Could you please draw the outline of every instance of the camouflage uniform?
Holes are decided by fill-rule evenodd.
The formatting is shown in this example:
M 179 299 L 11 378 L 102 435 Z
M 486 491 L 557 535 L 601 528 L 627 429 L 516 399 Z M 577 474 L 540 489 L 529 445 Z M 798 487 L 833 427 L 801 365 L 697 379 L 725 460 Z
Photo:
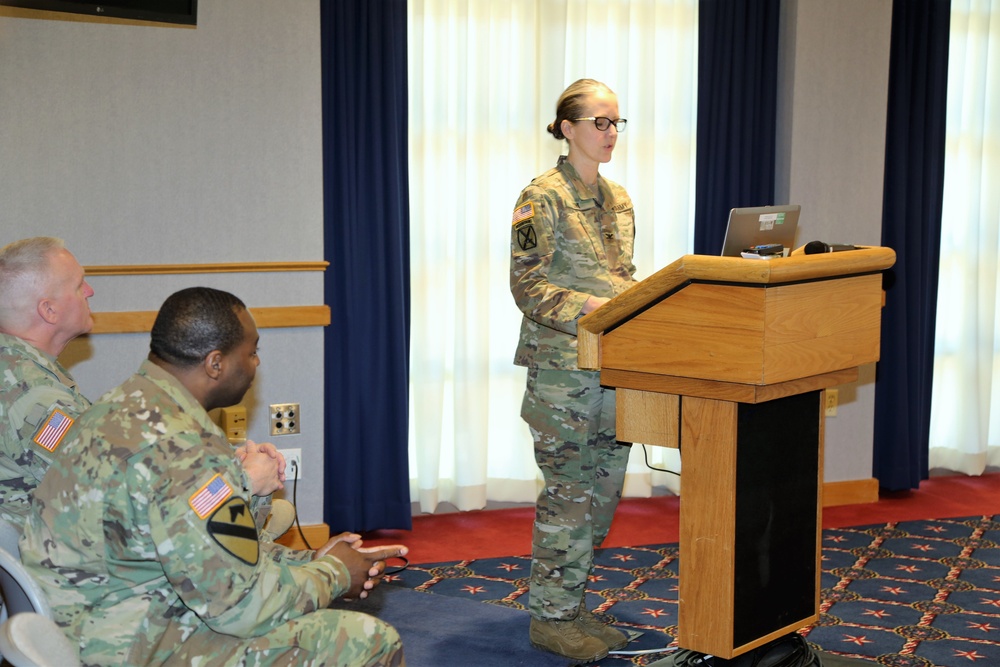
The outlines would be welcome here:
M 63 437 L 75 418 L 91 405 L 78 389 L 76 382 L 57 360 L 17 337 L 0 333 L 0 517 L 21 527 L 29 508 L 31 493 L 41 481 Z
M 562 157 L 556 167 L 536 178 L 521 194 L 513 215 L 510 282 L 514 299 L 524 315 L 514 363 L 529 368 L 521 416 L 529 425 L 535 444 L 535 458 L 546 483 L 537 500 L 529 607 L 534 618 L 564 620 L 575 619 L 592 565 L 593 551 L 607 535 L 623 486 L 630 445 L 616 442 L 614 392 L 599 386 L 599 373 L 577 369 L 576 321 L 588 296 L 613 297 L 633 286 L 635 269 L 633 263 L 634 223 L 631 199 L 622 187 L 599 176 L 597 194 L 584 184 L 571 164 Z
M 275 544 L 260 544 L 247 502 L 249 481 L 224 436 L 198 402 L 170 373 L 146 360 L 137 374 L 104 396 L 78 420 L 35 495 L 20 544 L 25 565 L 46 591 L 57 621 L 80 650 L 84 665 L 397 665 L 403 659 L 398 635 L 392 627 L 366 614 L 323 609 L 350 587 L 347 567 L 332 555 L 301 563 L 290 559 L 300 553 Z

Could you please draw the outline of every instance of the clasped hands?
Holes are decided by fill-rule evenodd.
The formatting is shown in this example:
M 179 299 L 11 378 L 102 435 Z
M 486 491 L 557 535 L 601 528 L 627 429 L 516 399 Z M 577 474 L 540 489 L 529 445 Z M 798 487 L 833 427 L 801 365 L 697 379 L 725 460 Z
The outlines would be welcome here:
M 235 449 L 235 455 L 241 463 L 251 482 L 251 494 L 258 496 L 266 496 L 284 488 L 283 483 L 286 478 L 285 471 L 286 465 L 283 455 L 270 443 L 256 443 L 251 440 L 247 440 L 246 444 Z
M 315 551 L 314 559 L 329 554 L 337 558 L 347 566 L 351 579 L 351 585 L 344 599 L 364 598 L 380 583 L 384 573 L 387 559 L 405 557 L 408 552 L 407 546 L 399 545 L 363 548 L 360 535 L 345 532 L 333 537 Z M 235 449 L 235 454 L 242 464 L 251 482 L 251 494 L 259 496 L 265 496 L 283 488 L 285 478 L 285 459 L 271 443 L 258 443 L 248 440 L 246 444 Z
M 387 559 L 405 557 L 409 549 L 402 545 L 390 545 L 379 547 L 363 547 L 360 535 L 345 532 L 333 537 L 326 543 L 315 551 L 314 559 L 328 554 L 335 557 L 346 565 L 351 577 L 351 587 L 343 597 L 348 600 L 358 598 L 364 599 L 381 581 L 384 574 Z

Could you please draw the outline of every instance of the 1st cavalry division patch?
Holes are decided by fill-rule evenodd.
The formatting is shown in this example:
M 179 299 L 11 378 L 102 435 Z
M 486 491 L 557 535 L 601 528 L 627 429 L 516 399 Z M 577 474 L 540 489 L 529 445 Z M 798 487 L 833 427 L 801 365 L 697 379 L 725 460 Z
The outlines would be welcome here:
M 256 565 L 259 557 L 259 545 L 258 536 L 251 511 L 245 500 L 240 497 L 233 497 L 218 509 L 210 518 L 207 525 L 208 534 L 226 551 L 240 560 L 250 565 Z

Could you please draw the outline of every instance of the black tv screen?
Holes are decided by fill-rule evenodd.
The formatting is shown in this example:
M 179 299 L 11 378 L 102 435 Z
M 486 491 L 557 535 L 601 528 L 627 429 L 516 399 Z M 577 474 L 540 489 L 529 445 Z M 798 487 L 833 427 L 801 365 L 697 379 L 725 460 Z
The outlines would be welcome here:
M 188 25 L 196 25 L 197 13 L 197 0 L 109 0 L 102 2 L 79 0 L 0 0 L 0 5 L 37 10 L 89 15 L 97 17 L 119 18 Z

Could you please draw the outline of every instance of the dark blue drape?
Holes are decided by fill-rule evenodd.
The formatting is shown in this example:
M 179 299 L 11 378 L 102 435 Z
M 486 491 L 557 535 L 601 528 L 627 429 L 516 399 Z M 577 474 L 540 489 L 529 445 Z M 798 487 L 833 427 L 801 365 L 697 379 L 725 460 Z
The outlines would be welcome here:
M 325 275 L 325 298 L 332 311 L 332 321 L 325 334 L 326 423 L 324 520 L 334 532 L 411 527 L 407 449 L 409 321 L 409 244 L 407 146 L 407 55 L 406 0 L 321 0 L 324 192 L 325 208 L 324 256 L 330 263 Z
M 779 0 L 702 0 L 699 4 L 699 37 L 696 188 L 694 253 L 718 255 L 722 250 L 729 210 L 738 206 L 756 206 L 774 204 L 779 8 Z
M 874 436 L 874 475 L 885 490 L 903 490 L 917 487 L 928 475 L 928 448 L 943 190 L 950 0 L 895 0 L 893 5 L 882 232 L 882 245 L 896 250 L 896 264 L 886 275 L 886 305 L 883 312 L 881 355 L 877 370 Z

